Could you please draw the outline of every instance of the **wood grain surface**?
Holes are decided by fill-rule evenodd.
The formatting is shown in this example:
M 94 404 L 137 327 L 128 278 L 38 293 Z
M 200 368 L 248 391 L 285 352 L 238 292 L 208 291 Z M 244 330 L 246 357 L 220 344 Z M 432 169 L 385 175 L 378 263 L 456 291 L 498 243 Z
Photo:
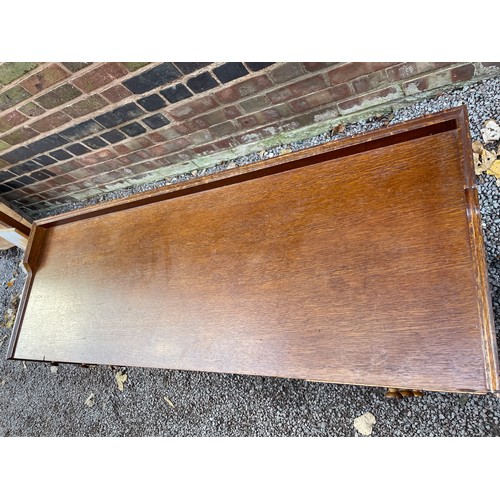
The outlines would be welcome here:
M 498 390 L 497 357 L 477 201 L 466 189 L 474 189 L 469 159 L 464 160 L 464 109 L 455 110 L 320 147 L 235 172 L 225 173 L 98 207 L 37 222 L 32 232 L 26 259 L 29 276 L 10 348 L 10 357 L 21 359 L 224 372 L 298 378 L 328 382 L 447 391 L 485 392 Z

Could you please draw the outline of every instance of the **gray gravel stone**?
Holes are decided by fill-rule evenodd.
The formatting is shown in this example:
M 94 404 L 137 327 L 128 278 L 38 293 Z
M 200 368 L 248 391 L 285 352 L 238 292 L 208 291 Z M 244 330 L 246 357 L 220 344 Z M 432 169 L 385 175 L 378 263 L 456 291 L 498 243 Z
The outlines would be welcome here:
M 427 393 L 422 398 L 400 399 L 384 399 L 384 389 L 249 376 L 137 368 L 126 368 L 128 378 L 123 393 L 117 390 L 113 368 L 101 366 L 84 369 L 76 365 L 60 364 L 56 375 L 43 363 L 6 361 L 7 340 L 12 331 L 0 325 L 0 436 L 356 436 L 352 420 L 369 411 L 376 419 L 372 436 L 500 436 L 500 399 L 491 396 Z M 416 102 L 387 115 L 347 125 L 343 134 L 325 134 L 236 159 L 232 165 L 239 166 L 276 155 L 285 147 L 296 150 L 396 123 L 463 104 L 468 106 L 472 139 L 480 139 L 480 127 L 488 117 L 500 121 L 500 78 L 495 78 L 446 92 L 437 97 Z M 493 305 L 498 335 L 500 324 L 500 191 L 493 178 L 483 174 L 477 179 L 486 245 Z M 11 288 L 5 286 L 18 268 L 22 253 L 16 249 L 0 252 L 0 303 L 1 321 L 13 298 L 21 292 L 24 279 L 22 273 Z M 40 214 L 45 216 L 128 195 L 170 183 L 183 181 L 194 176 L 187 174 L 160 182 L 117 192 Z M 202 175 L 232 167 L 229 162 L 196 173 Z M 95 396 L 95 405 L 89 408 L 84 402 L 92 392 Z M 165 396 L 174 404 L 175 409 L 166 403 Z

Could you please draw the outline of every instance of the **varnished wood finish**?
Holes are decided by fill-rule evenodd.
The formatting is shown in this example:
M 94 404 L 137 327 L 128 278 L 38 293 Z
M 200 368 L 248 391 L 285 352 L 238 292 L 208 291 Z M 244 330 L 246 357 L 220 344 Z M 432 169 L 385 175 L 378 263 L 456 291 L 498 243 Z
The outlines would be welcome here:
M 464 107 L 399 125 L 174 186 L 39 221 L 32 230 L 26 258 L 29 276 L 9 352 L 12 358 L 64 362 L 140 366 L 291 377 L 330 382 L 431 390 L 481 392 L 498 391 L 497 356 L 473 169 L 466 149 L 467 125 Z

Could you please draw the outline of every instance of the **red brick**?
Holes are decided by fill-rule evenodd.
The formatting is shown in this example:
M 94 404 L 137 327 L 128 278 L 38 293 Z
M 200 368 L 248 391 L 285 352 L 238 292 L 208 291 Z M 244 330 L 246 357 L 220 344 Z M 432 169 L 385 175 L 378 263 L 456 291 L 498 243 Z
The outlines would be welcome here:
M 209 132 L 213 135 L 221 138 L 226 136 L 232 134 L 238 130 L 238 129 L 234 123 L 230 121 L 227 121 L 220 124 L 213 126 L 209 128 Z
M 128 74 L 127 70 L 118 63 L 109 62 L 94 68 L 80 76 L 72 81 L 74 85 L 83 91 L 88 93 L 109 83 L 116 79 Z
M 101 93 L 106 99 L 112 103 L 115 103 L 124 99 L 134 94 L 130 91 L 121 84 L 118 84 L 105 90 Z
M 154 142 L 145 137 L 139 137 L 125 143 L 126 147 L 131 151 L 136 151 L 142 149 L 147 148 L 153 145 L 155 143 Z
M 245 133 L 235 137 L 236 140 L 241 144 L 247 144 L 256 142 L 269 137 L 273 135 L 273 132 L 269 129 L 272 127 L 266 126 L 268 127 L 263 127 L 249 131 L 245 132 Z
M 454 64 L 449 62 L 408 62 L 399 64 L 385 70 L 389 81 L 396 81 L 405 80 L 426 72 L 442 68 Z
M 122 144 L 118 144 L 118 145 L 113 146 L 113 148 L 119 155 L 126 154 L 130 152 L 130 150 L 126 145 Z
M 282 105 L 273 107 L 257 112 L 252 115 L 243 116 L 236 121 L 243 127 L 247 127 L 247 128 L 255 126 L 259 124 L 266 124 L 279 119 L 290 114 L 290 111 L 287 105 Z
M 218 104 L 215 99 L 211 96 L 206 96 L 189 102 L 188 103 L 179 105 L 168 109 L 168 113 L 175 119 L 185 119 L 189 118 L 218 107 Z
M 28 119 L 28 118 L 16 110 L 14 110 L 0 117 L 0 134 L 10 129 L 15 126 L 19 125 Z
M 331 98 L 333 101 L 337 101 L 348 98 L 352 93 L 349 84 L 345 83 L 343 84 L 336 85 L 330 88 L 329 91 L 331 95 Z
M 304 68 L 302 64 L 298 62 L 286 62 L 277 67 L 273 68 L 269 73 L 270 78 L 276 83 L 283 83 L 292 80 L 301 76 L 305 74 Z
M 36 130 L 41 133 L 46 132 L 55 128 L 65 123 L 69 122 L 72 119 L 62 111 L 57 111 L 53 113 L 42 118 L 31 124 L 32 128 Z
M 321 70 L 331 66 L 339 64 L 338 62 L 304 62 L 303 65 L 305 69 L 309 72 L 313 72 Z
M 468 80 L 474 76 L 475 69 L 473 64 L 466 64 L 461 66 L 444 70 L 439 72 L 429 74 L 420 78 L 415 79 L 408 81 L 403 84 L 403 89 L 407 95 L 413 95 L 425 91 L 440 88 L 450 84 Z
M 294 110 L 294 111 L 299 112 L 315 108 L 323 104 L 330 103 L 332 102 L 331 89 L 326 89 L 319 92 L 313 93 L 295 100 L 291 101 L 290 104 Z
M 198 145 L 206 143 L 211 141 L 215 139 L 214 138 L 209 130 L 205 129 L 200 131 L 190 134 L 186 137 L 190 144 L 193 145 Z
M 159 143 L 174 139 L 188 134 L 191 132 L 184 124 L 177 126 L 170 126 L 165 129 L 157 131 L 147 135 L 146 137 L 156 143 Z
M 239 102 L 239 106 L 247 113 L 252 113 L 270 107 L 270 102 L 265 95 L 259 95 L 261 96 L 256 96 L 246 100 Z
M 473 64 L 468 64 L 451 69 L 451 79 L 453 83 L 469 80 L 473 77 L 475 72 L 475 68 Z
M 344 112 L 344 114 L 368 107 L 374 105 L 373 100 L 377 104 L 395 99 L 401 95 L 401 94 L 397 86 L 392 86 L 367 94 L 343 101 L 338 104 L 339 109 Z
M 70 73 L 65 70 L 56 64 L 53 64 L 36 73 L 20 83 L 22 87 L 33 95 L 48 88 L 67 77 Z
M 162 156 L 177 151 L 186 147 L 190 144 L 185 138 L 182 137 L 165 143 L 151 147 L 148 151 L 154 156 Z
M 321 75 L 316 75 L 277 89 L 268 93 L 267 96 L 273 104 L 284 102 L 294 97 L 299 97 L 322 89 L 326 87 L 326 84 Z
M 214 153 L 219 151 L 219 149 L 212 143 L 208 144 L 206 144 L 192 148 L 192 150 L 196 155 L 201 156 L 206 156 Z
M 258 75 L 227 87 L 217 92 L 216 95 L 219 101 L 223 103 L 229 103 L 249 96 L 255 94 L 272 86 L 272 83 L 266 75 Z
M 2 140 L 7 143 L 11 145 L 19 144 L 39 135 L 38 133 L 33 130 L 29 127 L 21 127 L 6 135 L 2 136 Z
M 382 85 L 387 85 L 388 79 L 386 73 L 382 70 L 376 71 L 367 75 L 364 75 L 351 81 L 352 86 L 355 94 L 366 93 L 377 88 Z
M 60 175 L 71 172 L 71 173 L 76 170 L 81 168 L 83 165 L 78 159 L 73 159 L 66 162 L 53 165 L 48 168 L 49 171 L 57 175 Z
M 97 94 L 83 98 L 70 106 L 63 108 L 63 111 L 72 117 L 77 118 L 98 110 L 108 105 L 108 102 L 104 98 Z
M 331 83 L 334 84 L 344 83 L 360 76 L 368 74 L 378 70 L 387 68 L 399 64 L 394 62 L 390 63 L 386 62 L 352 62 L 337 66 L 328 72 L 328 76 Z
M 234 106 L 229 106 L 222 109 L 218 109 L 207 114 L 201 115 L 197 117 L 186 123 L 189 128 L 194 131 L 201 130 L 209 127 L 223 122 L 241 115 L 241 112 Z
M 112 158 L 116 157 L 117 153 L 110 149 L 103 149 L 94 153 L 88 154 L 80 157 L 79 160 L 83 165 L 93 165 Z

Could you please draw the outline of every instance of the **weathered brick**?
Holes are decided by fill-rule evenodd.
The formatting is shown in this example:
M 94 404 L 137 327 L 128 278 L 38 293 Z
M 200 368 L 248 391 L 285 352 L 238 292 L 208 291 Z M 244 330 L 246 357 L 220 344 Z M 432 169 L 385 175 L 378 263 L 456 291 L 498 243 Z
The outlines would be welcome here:
M 109 148 L 107 149 L 103 149 L 91 154 L 88 154 L 83 157 L 78 158 L 82 165 L 93 165 L 101 162 L 107 160 L 117 157 L 117 153 Z
M 76 143 L 66 147 L 66 150 L 70 152 L 74 155 L 75 155 L 79 156 L 87 153 L 91 151 L 91 150 L 82 144 L 78 143 Z
M 239 101 L 239 105 L 246 113 L 250 113 L 264 109 L 270 107 L 271 103 L 265 95 L 260 95 L 245 100 L 240 102 Z
M 228 83 L 228 82 L 244 76 L 248 74 L 248 71 L 245 67 L 241 62 L 227 62 L 213 69 L 213 72 L 220 82 L 224 83 Z
M 25 115 L 29 117 L 33 117 L 38 116 L 46 112 L 47 111 L 33 102 L 29 102 L 19 108 L 19 111 L 23 113 Z
M 351 81 L 351 84 L 353 88 L 355 93 L 359 94 L 368 92 L 377 88 L 383 85 L 387 85 L 387 74 L 382 70 L 380 70 L 357 78 Z
M 226 87 L 215 93 L 220 102 L 224 103 L 229 103 L 249 96 L 255 94 L 272 86 L 272 83 L 267 75 L 258 75 Z
M 70 121 L 72 119 L 65 112 L 61 111 L 57 111 L 44 117 L 31 124 L 31 127 L 40 133 L 49 131 L 61 125 Z
M 274 68 L 268 73 L 271 79 L 276 83 L 283 83 L 292 80 L 301 76 L 305 73 L 304 67 L 301 63 L 297 62 L 286 62 Z
M 11 147 L 11 146 L 2 140 L 0 138 L 0 151 L 2 151 Z
M 32 75 L 21 82 L 20 85 L 26 90 L 33 95 L 46 89 L 57 83 L 67 77 L 70 73 L 57 64 L 51 64 L 51 65 Z
M 85 121 L 61 131 L 59 135 L 70 141 L 79 140 L 90 135 L 92 135 L 104 129 L 99 123 L 91 119 Z
M 133 139 L 126 142 L 123 146 L 126 147 L 128 152 L 131 152 L 147 148 L 153 145 L 154 145 L 154 143 L 146 137 L 138 137 Z
M 111 111 L 95 117 L 95 120 L 107 128 L 111 128 L 131 120 L 140 116 L 144 115 L 144 111 L 140 108 L 134 103 L 129 103 L 117 108 L 116 108 Z
M 0 134 L 22 123 L 27 120 L 27 117 L 22 114 L 16 110 L 7 113 L 0 118 Z
M 327 73 L 330 81 L 333 85 L 347 82 L 363 75 L 369 74 L 375 71 L 393 66 L 399 63 L 394 62 L 390 63 L 386 62 L 352 62 L 337 66 Z
M 168 108 L 168 113 L 176 119 L 186 119 L 204 112 L 218 107 L 218 104 L 215 99 L 211 96 L 206 96 L 191 101 L 185 104 L 181 104 L 174 107 Z
M 290 104 L 295 112 L 301 112 L 318 107 L 319 106 L 327 103 L 332 102 L 331 89 L 326 89 L 319 92 L 313 93 L 292 101 L 291 100 Z
M 310 77 L 288 85 L 277 89 L 266 94 L 268 98 L 273 104 L 275 104 L 287 101 L 294 97 L 298 97 L 312 93 L 322 89 L 326 87 L 326 83 L 320 74 Z
M 15 145 L 26 141 L 40 134 L 33 130 L 29 127 L 22 127 L 17 129 L 9 134 L 2 136 L 2 140 L 11 145 Z
M 72 157 L 72 155 L 66 151 L 62 149 L 58 149 L 60 150 L 51 151 L 50 156 L 54 157 L 57 160 L 64 160 Z
M 37 154 L 52 150 L 58 148 L 63 145 L 68 143 L 67 139 L 58 134 L 52 134 L 52 135 L 45 137 L 34 142 L 29 145 L 29 150 Z
M 77 118 L 98 110 L 108 105 L 107 101 L 104 98 L 97 94 L 83 98 L 77 101 L 70 106 L 63 108 L 64 112 L 74 118 Z
M 93 91 L 111 82 L 116 79 L 126 75 L 128 71 L 118 63 L 108 62 L 94 68 L 86 72 L 79 77 L 73 80 L 72 83 L 82 91 L 88 93 Z
M 51 109 L 57 106 L 61 105 L 78 97 L 82 94 L 77 88 L 70 84 L 66 83 L 55 89 L 35 99 L 36 102 L 46 109 Z
M 126 134 L 131 137 L 134 137 L 142 134 L 146 132 L 146 130 L 140 123 L 136 122 L 132 122 L 120 128 L 120 131 L 124 132 Z
M 34 155 L 33 151 L 26 147 L 22 146 L 15 149 L 1 155 L 1 159 L 11 164 L 14 164 L 27 159 Z
M 245 62 L 246 66 L 252 71 L 258 71 L 267 67 L 275 63 L 273 62 Z
M 149 64 L 149 62 L 123 62 L 121 63 L 129 72 L 133 72 Z
M 10 171 L 15 174 L 18 175 L 23 175 L 27 173 L 29 173 L 41 168 L 41 165 L 36 162 L 32 160 L 31 160 L 11 168 Z
M 209 130 L 205 129 L 198 131 L 190 134 L 186 137 L 191 145 L 198 145 L 213 141 L 215 139 L 214 137 Z
M 104 140 L 99 137 L 96 136 L 91 138 L 83 140 L 82 143 L 89 147 L 93 149 L 99 149 L 108 145 Z
M 305 69 L 309 72 L 313 72 L 317 71 L 339 64 L 338 62 L 304 62 L 303 65 Z
M 92 64 L 91 62 L 64 62 L 62 63 L 70 72 L 74 73 Z
M 105 90 L 101 93 L 106 99 L 112 103 L 115 103 L 124 99 L 129 96 L 133 94 L 121 84 L 117 84 Z
M 238 130 L 235 124 L 231 121 L 227 121 L 222 123 L 215 125 L 209 128 L 209 132 L 213 135 L 221 138 L 226 136 L 232 134 Z
M 217 87 L 219 84 L 213 77 L 209 72 L 204 72 L 200 74 L 187 80 L 186 84 L 189 89 L 195 93 L 201 93 Z
M 426 72 L 442 68 L 454 64 L 449 62 L 406 62 L 386 69 L 385 71 L 387 75 L 388 80 L 392 82 L 396 81 L 405 80 Z
M 165 62 L 124 81 L 122 84 L 135 94 L 142 94 L 162 85 L 166 84 L 181 76 L 181 74 L 170 62 Z
M 269 126 L 263 127 L 246 132 L 234 138 L 241 144 L 247 144 L 259 141 L 272 136 L 273 132 L 271 131 Z
M 165 116 L 160 113 L 151 116 L 143 119 L 142 121 L 152 129 L 157 129 L 165 126 L 169 124 L 170 122 Z
M 351 95 L 352 93 L 350 86 L 346 83 L 342 84 L 336 85 L 329 89 L 331 96 L 332 101 L 337 101 L 345 99 Z
M 282 105 L 273 107 L 255 113 L 251 115 L 246 115 L 242 117 L 237 120 L 242 127 L 248 128 L 256 126 L 256 125 L 270 123 L 290 114 L 290 109 L 286 103 Z
M 5 110 L 17 104 L 30 97 L 30 94 L 24 89 L 21 86 L 17 85 L 8 90 L 1 93 L 0 96 L 0 112 Z
M 112 144 L 119 142 L 125 139 L 126 138 L 125 134 L 124 134 L 117 130 L 110 130 L 110 131 L 103 133 L 100 137 Z
M 0 84 L 5 85 L 9 84 L 23 75 L 37 67 L 39 63 L 31 62 L 5 62 L 0 65 Z
M 413 95 L 421 92 L 435 89 L 472 78 L 474 74 L 475 69 L 472 64 L 466 64 L 458 67 L 444 70 L 436 73 L 432 73 L 422 77 L 408 81 L 403 84 L 403 89 L 406 95 Z
M 35 161 L 41 165 L 46 166 L 56 163 L 56 160 L 53 158 L 47 155 L 42 155 L 35 158 L 34 157 L 34 161 Z
M 176 62 L 174 63 L 177 67 L 182 73 L 186 75 L 189 74 L 210 64 L 209 62 Z
M 193 96 L 192 92 L 188 89 L 182 84 L 180 83 L 173 86 L 160 91 L 160 95 L 161 94 L 171 103 L 175 103 Z
M 500 62 L 482 62 L 481 64 L 485 67 L 500 67 Z
M 137 103 L 147 111 L 155 111 L 162 108 L 166 106 L 166 102 L 160 95 L 156 94 L 152 94 L 138 100 Z
M 166 142 L 166 143 L 153 146 L 147 150 L 154 156 L 162 156 L 179 150 L 185 148 L 189 146 L 189 142 L 183 137 L 176 139 Z
M 402 93 L 399 87 L 393 85 L 380 90 L 369 93 L 362 96 L 358 96 L 341 102 L 338 105 L 341 114 L 347 114 L 353 112 L 396 99 L 402 96 Z

